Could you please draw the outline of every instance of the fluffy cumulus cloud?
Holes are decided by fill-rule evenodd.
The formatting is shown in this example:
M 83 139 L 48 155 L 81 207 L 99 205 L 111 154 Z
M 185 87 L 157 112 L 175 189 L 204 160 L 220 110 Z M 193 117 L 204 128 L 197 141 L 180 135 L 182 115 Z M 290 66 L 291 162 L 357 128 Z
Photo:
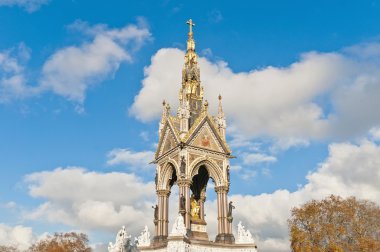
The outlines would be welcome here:
M 200 58 L 201 78 L 211 110 L 216 111 L 217 98 L 218 94 L 222 94 L 224 107 L 229 123 L 236 127 L 250 137 L 269 137 L 276 140 L 276 149 L 286 149 L 293 145 L 307 145 L 309 140 L 320 139 L 350 139 L 365 134 L 371 128 L 380 124 L 380 117 L 375 108 L 380 107 L 380 70 L 380 62 L 376 56 L 380 53 L 380 46 L 376 43 L 370 43 L 344 49 L 338 52 L 327 53 L 311 52 L 302 54 L 299 60 L 286 67 L 274 67 L 270 66 L 260 69 L 247 72 L 234 72 L 228 67 L 227 63 L 222 61 L 212 62 L 202 57 Z M 170 48 L 160 49 L 152 58 L 150 65 L 145 68 L 145 77 L 142 82 L 143 85 L 129 112 L 142 121 L 147 121 L 158 118 L 160 114 L 160 104 L 163 97 L 169 101 L 174 109 L 177 106 L 184 52 L 178 49 Z M 146 111 L 146 107 L 152 108 Z
M 3 224 L 0 223 L 0 245 L 11 246 L 15 247 L 20 250 L 26 250 L 35 240 L 36 239 L 33 234 L 32 229 L 31 227 L 27 227 L 20 225 L 15 226 L 13 227 Z
M 231 195 L 230 199 L 234 202 L 236 210 L 234 219 L 236 223 L 241 220 L 255 235 L 261 252 L 272 252 L 289 251 L 289 242 L 287 224 L 291 208 L 295 207 L 312 199 L 320 199 L 331 194 L 339 195 L 343 197 L 354 196 L 363 199 L 368 199 L 380 204 L 380 189 L 377 182 L 380 181 L 380 146 L 372 142 L 366 140 L 358 144 L 347 143 L 331 144 L 329 147 L 329 156 L 324 162 L 320 164 L 316 170 L 307 175 L 308 182 L 301 188 L 293 192 L 286 190 L 278 190 L 272 193 L 265 193 L 257 196 L 247 195 Z M 209 227 L 216 226 L 216 202 L 208 202 L 207 207 L 207 220 Z
M 107 155 L 108 158 L 107 163 L 109 165 L 128 165 L 128 167 L 135 170 L 142 169 L 146 171 L 148 168 L 154 169 L 154 165 L 150 165 L 149 162 L 154 160 L 154 152 L 150 151 L 146 151 L 136 152 L 132 150 L 128 149 L 123 149 L 117 148 L 119 149 L 114 149 L 110 151 Z
M 122 62 L 131 62 L 132 58 L 131 53 L 140 47 L 150 36 L 148 29 L 142 26 L 128 25 L 119 29 L 111 29 L 103 25 L 99 25 L 91 27 L 82 21 L 77 21 L 69 28 L 81 31 L 92 39 L 78 46 L 70 46 L 57 50 L 45 63 L 42 70 L 42 76 L 40 83 L 42 89 L 49 90 L 72 101 L 80 103 L 84 102 L 86 90 L 91 86 L 97 84 L 115 73 Z
M 132 174 L 112 172 L 110 173 L 100 173 L 88 171 L 82 168 L 76 167 L 69 167 L 65 168 L 58 168 L 52 171 L 37 172 L 26 176 L 25 181 L 28 185 L 30 195 L 35 198 L 40 198 L 43 202 L 36 208 L 23 214 L 25 218 L 31 220 L 42 220 L 54 223 L 59 223 L 85 230 L 108 230 L 114 232 L 119 229 L 121 225 L 126 225 L 131 232 L 136 234 L 142 229 L 143 225 L 152 223 L 152 211 L 151 207 L 155 199 L 154 182 L 145 183 L 138 177 Z
M 39 79 L 35 81 L 36 84 L 32 85 L 33 79 L 28 79 L 27 73 L 26 64 L 30 56 L 30 50 L 22 42 L 17 48 L 13 48 L 0 52 L 0 104 L 14 100 L 37 95 L 46 92 L 51 92 L 75 103 L 81 109 L 86 96 L 86 91 L 91 87 L 102 82 L 108 78 L 112 78 L 123 62 L 132 62 L 134 53 L 151 37 L 150 33 L 142 21 L 137 25 L 127 25 L 121 28 L 110 28 L 105 25 L 99 25 L 91 26 L 81 21 L 77 21 L 68 28 L 80 33 L 86 38 L 82 44 L 69 46 L 56 50 L 43 64 Z
M 37 172 L 26 176 L 25 181 L 28 186 L 29 193 L 32 197 L 41 199 L 42 203 L 36 208 L 24 213 L 24 217 L 30 220 L 41 220 L 53 223 L 60 223 L 83 230 L 116 232 L 124 223 L 132 235 L 137 235 L 144 224 L 148 224 L 153 233 L 152 220 L 152 206 L 155 201 L 154 182 L 143 183 L 140 178 L 133 174 L 113 172 L 109 173 L 101 173 L 90 171 L 77 167 L 67 168 L 58 168 L 52 171 Z M 329 156 L 315 169 L 306 176 L 308 182 L 297 190 L 292 192 L 284 189 L 258 195 L 230 195 L 229 199 L 233 201 L 236 208 L 234 214 L 235 225 L 240 221 L 254 234 L 261 252 L 274 252 L 289 251 L 289 242 L 287 224 L 291 209 L 312 199 L 320 199 L 331 194 L 347 197 L 352 195 L 362 199 L 368 199 L 380 204 L 380 191 L 378 184 L 380 177 L 380 146 L 375 142 L 363 140 L 359 143 L 334 143 L 329 145 Z M 206 207 L 208 230 L 211 240 L 216 234 L 217 207 L 215 200 L 207 200 Z M 175 215 L 178 209 L 178 189 L 175 185 L 170 200 L 170 224 L 175 219 Z M 5 235 L 0 230 L 0 239 Z M 208 189 L 209 193 L 214 190 Z
M 37 10 L 43 5 L 48 3 L 50 1 L 48 0 L 0 0 L 0 6 L 16 6 L 24 8 L 25 10 L 29 12 L 33 12 Z
M 14 99 L 18 99 L 33 95 L 38 91 L 35 88 L 31 87 L 26 84 L 25 67 L 25 63 L 29 60 L 30 56 L 30 49 L 26 47 L 24 43 L 20 43 L 17 47 L 13 48 L 0 52 L 0 103 L 5 103 L 10 101 Z

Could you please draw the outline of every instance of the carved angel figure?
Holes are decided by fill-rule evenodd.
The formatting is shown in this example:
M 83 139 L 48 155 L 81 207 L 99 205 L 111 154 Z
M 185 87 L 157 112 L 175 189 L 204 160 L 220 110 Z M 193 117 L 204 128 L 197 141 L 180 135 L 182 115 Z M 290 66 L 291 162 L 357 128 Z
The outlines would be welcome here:
M 180 214 L 178 214 L 178 216 L 175 221 L 173 225 L 172 230 L 170 234 L 170 236 L 186 236 L 187 231 L 185 226 L 184 224 L 184 220 L 182 215 Z
M 254 240 L 249 230 L 246 230 L 244 226 L 243 227 L 241 220 L 238 224 L 238 236 L 236 242 L 238 244 L 253 244 L 254 242 Z
M 108 250 L 110 252 L 126 252 L 128 246 L 131 246 L 131 236 L 127 234 L 125 226 L 123 226 L 121 230 L 117 233 L 116 238 L 115 244 L 112 244 L 112 242 L 109 243 Z
M 138 246 L 149 246 L 150 244 L 150 233 L 147 226 L 145 226 L 143 231 L 141 233 L 139 237 L 137 238 Z

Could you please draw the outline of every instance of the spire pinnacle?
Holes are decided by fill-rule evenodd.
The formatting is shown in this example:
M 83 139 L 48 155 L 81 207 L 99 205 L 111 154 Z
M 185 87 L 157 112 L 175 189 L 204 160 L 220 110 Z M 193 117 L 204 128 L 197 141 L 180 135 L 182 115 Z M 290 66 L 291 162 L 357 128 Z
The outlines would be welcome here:
M 189 26 L 189 30 L 187 42 L 187 48 L 186 53 L 184 59 L 184 66 L 182 72 L 182 85 L 179 96 L 180 100 L 180 106 L 183 108 L 188 108 L 190 115 L 188 126 L 191 127 L 196 118 L 200 115 L 203 109 L 203 88 L 200 81 L 200 70 L 198 66 L 198 56 L 195 50 L 195 41 L 193 37 L 193 26 L 195 26 L 191 18 L 185 23 Z
M 190 34 L 194 33 L 192 31 L 192 26 L 196 26 L 195 25 L 192 20 L 193 19 L 190 19 L 185 23 L 189 25 L 189 34 Z
M 219 100 L 218 111 L 218 118 L 224 119 L 222 118 L 224 118 L 224 114 L 222 106 L 222 97 L 219 93 L 218 100 Z

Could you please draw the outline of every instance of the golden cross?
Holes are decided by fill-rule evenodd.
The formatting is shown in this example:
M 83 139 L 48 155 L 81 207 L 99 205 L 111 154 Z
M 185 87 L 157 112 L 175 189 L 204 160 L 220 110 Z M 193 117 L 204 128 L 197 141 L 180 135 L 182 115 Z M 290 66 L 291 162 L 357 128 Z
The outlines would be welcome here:
M 189 25 L 189 32 L 191 35 L 192 31 L 192 26 L 196 26 L 195 25 L 192 20 L 192 19 L 189 20 L 185 23 Z

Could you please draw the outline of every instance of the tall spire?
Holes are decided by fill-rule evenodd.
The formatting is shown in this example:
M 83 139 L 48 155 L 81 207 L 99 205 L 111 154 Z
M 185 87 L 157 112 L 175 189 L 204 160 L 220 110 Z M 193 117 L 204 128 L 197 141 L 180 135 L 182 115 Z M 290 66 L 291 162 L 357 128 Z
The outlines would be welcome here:
M 198 56 L 195 51 L 195 41 L 193 37 L 193 26 L 196 26 L 191 19 L 186 22 L 189 26 L 189 30 L 187 44 L 187 48 L 186 53 L 184 59 L 184 66 L 182 72 L 182 84 L 179 97 L 180 103 L 180 109 L 189 109 L 190 118 L 189 119 L 188 127 L 182 127 L 185 128 L 190 128 L 193 123 L 200 114 L 202 110 L 203 96 L 203 88 L 200 81 L 200 70 L 198 66 Z
M 220 94 L 218 97 L 219 102 L 218 109 L 218 113 L 216 119 L 215 117 L 215 121 L 217 125 L 219 132 L 224 139 L 225 139 L 226 135 L 226 121 L 222 106 L 222 97 Z

